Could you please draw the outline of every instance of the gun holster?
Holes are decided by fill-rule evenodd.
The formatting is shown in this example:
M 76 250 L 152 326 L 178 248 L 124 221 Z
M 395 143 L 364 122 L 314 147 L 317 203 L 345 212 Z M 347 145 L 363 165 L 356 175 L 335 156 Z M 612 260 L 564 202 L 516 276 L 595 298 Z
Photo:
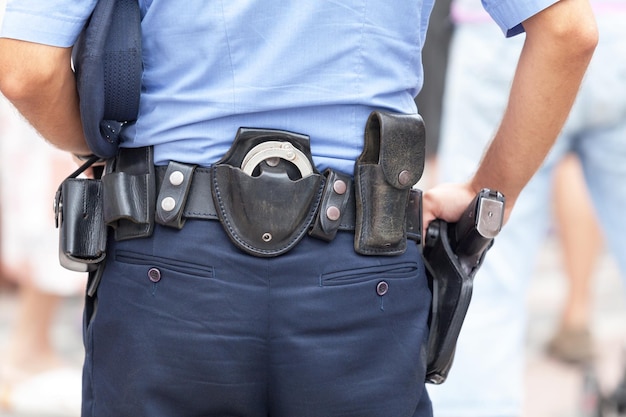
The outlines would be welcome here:
M 434 220 L 429 226 L 424 245 L 423 253 L 429 285 L 432 292 L 432 304 L 431 309 L 426 378 L 426 382 L 440 384 L 444 382 L 452 365 L 457 341 L 462 325 L 470 303 L 473 286 L 473 279 L 479 264 L 467 274 L 453 250 L 451 242 L 451 224 L 441 220 Z

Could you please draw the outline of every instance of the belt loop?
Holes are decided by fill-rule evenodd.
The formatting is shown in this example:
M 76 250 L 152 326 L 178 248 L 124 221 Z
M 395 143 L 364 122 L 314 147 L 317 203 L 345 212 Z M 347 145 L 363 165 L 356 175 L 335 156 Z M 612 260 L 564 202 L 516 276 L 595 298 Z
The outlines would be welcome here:
M 171 161 L 166 170 L 156 202 L 156 210 L 155 221 L 160 224 L 175 228 L 180 229 L 184 226 L 185 220 L 183 217 L 183 212 L 191 186 L 195 165 L 182 164 L 182 163 Z

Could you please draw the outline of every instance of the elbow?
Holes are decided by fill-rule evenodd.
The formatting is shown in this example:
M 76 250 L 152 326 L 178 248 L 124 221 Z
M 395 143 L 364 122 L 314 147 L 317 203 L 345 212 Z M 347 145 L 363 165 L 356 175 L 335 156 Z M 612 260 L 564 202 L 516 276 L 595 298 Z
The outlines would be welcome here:
M 51 48 L 32 43 L 3 38 L 0 41 L 0 92 L 12 102 L 23 101 L 42 94 L 47 90 L 54 87 L 62 74 L 68 69 L 70 60 L 70 51 L 59 48 Z
M 591 56 L 594 52 L 597 45 L 599 41 L 599 32 L 595 20 L 596 19 L 592 19 L 592 23 L 588 24 L 586 32 L 585 30 L 579 41 L 585 47 L 584 52 Z
M 20 102 L 27 101 L 33 97 L 41 94 L 43 90 L 51 85 L 55 77 L 53 72 L 42 69 L 33 69 L 23 68 L 13 65 L 2 65 L 2 72 L 0 76 L 0 91 L 10 102 Z
M 557 43 L 570 53 L 573 60 L 589 61 L 591 59 L 599 40 L 599 34 L 595 19 L 592 14 L 583 17 L 575 24 L 570 24 L 563 28 L 554 35 L 558 39 Z
M 523 23 L 527 34 L 527 39 L 536 44 L 552 50 L 556 56 L 562 56 L 574 63 L 578 61 L 587 62 L 591 59 L 599 40 L 598 30 L 593 11 L 586 0 L 561 0 Z

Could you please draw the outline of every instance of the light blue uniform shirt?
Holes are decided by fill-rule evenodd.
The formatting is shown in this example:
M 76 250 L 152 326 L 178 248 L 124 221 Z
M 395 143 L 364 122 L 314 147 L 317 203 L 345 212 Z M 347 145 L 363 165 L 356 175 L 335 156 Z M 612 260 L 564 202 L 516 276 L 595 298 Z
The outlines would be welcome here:
M 310 136 L 314 159 L 319 170 L 330 167 L 352 174 L 354 161 L 361 151 L 365 121 L 372 110 L 379 109 L 409 114 L 417 112 L 413 99 L 422 85 L 421 49 L 433 0 L 391 1 L 345 0 L 248 0 L 204 1 L 140 0 L 142 15 L 144 76 L 138 121 L 123 130 L 124 146 L 133 147 L 155 145 L 155 163 L 164 164 L 170 160 L 207 165 L 215 162 L 228 150 L 239 127 L 285 129 Z M 1 36 L 64 47 L 72 46 L 97 0 L 9 0 Z M 484 0 L 485 6 L 506 34 L 519 33 L 520 22 L 557 0 Z

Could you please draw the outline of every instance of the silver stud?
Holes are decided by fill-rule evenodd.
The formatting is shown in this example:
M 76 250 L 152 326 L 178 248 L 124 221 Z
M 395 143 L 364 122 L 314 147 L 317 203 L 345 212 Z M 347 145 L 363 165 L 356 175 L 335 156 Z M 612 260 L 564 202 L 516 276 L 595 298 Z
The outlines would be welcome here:
M 411 178 L 410 172 L 406 170 L 404 170 L 399 174 L 398 179 L 400 184 L 404 186 L 409 185 Z
M 345 182 L 341 180 L 338 180 L 334 182 L 333 186 L 333 190 L 339 195 L 344 195 L 347 190 L 347 185 Z
M 271 241 L 273 237 L 272 236 L 270 233 L 264 233 L 262 237 L 262 240 L 267 243 Z
M 184 174 L 180 171 L 175 171 L 170 174 L 169 179 L 170 183 L 175 186 L 178 186 L 182 184 L 184 180 Z
M 338 221 L 341 215 L 341 211 L 335 206 L 331 206 L 327 208 L 326 214 L 328 219 L 332 221 Z
M 176 206 L 176 201 L 171 197 L 167 197 L 163 199 L 161 203 L 161 207 L 164 211 L 169 212 L 173 210 Z

